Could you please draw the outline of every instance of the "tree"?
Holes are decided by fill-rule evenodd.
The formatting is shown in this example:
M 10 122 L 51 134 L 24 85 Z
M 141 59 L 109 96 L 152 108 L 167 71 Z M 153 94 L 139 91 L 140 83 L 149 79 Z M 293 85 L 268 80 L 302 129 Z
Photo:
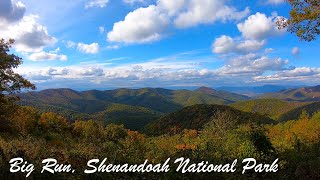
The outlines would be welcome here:
M 88 120 L 90 121 L 76 121 L 73 125 L 73 130 L 75 134 L 88 139 L 96 139 L 100 137 L 101 135 L 99 124 L 92 120 Z
M 302 40 L 307 41 L 311 41 L 316 39 L 316 38 L 320 33 L 320 4 L 319 0 L 288 0 L 288 1 L 292 7 L 292 9 L 290 12 L 290 17 L 289 19 L 281 18 L 277 21 L 277 24 L 279 29 L 283 29 L 287 28 L 287 31 L 292 33 L 296 33 L 297 36 Z
M 9 53 L 11 46 L 14 42 L 11 38 L 8 42 L 3 39 L 0 39 L 0 116 L 1 124 L 5 126 L 6 123 L 4 121 L 7 119 L 8 115 L 12 114 L 15 101 L 18 99 L 14 94 L 21 92 L 22 89 L 35 89 L 35 85 L 31 83 L 20 75 L 14 72 L 17 67 L 22 64 L 22 58 L 15 55 Z
M 55 113 L 49 112 L 45 113 L 43 113 L 40 118 L 39 123 L 43 130 L 50 132 L 54 132 L 59 133 L 64 132 L 69 127 L 67 119 Z

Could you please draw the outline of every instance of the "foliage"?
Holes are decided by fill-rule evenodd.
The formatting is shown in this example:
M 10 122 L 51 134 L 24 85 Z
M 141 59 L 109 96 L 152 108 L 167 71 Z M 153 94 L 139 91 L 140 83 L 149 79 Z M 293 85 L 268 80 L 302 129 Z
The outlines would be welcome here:
M 320 111 L 320 102 L 315 102 L 310 104 L 309 104 L 299 107 L 298 107 L 287 112 L 283 114 L 279 117 L 279 121 L 282 121 L 295 120 L 299 119 L 300 115 L 304 112 L 309 116 L 311 116 L 315 113 L 319 111 Z
M 214 91 L 217 93 L 208 93 L 199 91 L 179 90 L 172 90 L 157 88 L 144 88 L 140 89 L 119 89 L 104 91 L 93 90 L 89 91 L 79 92 L 69 89 L 49 89 L 38 92 L 35 92 L 20 94 L 21 100 L 19 105 L 30 106 L 38 109 L 42 112 L 54 112 L 64 116 L 72 122 L 79 119 L 84 120 L 94 119 L 108 123 L 124 124 L 126 128 L 134 130 L 140 130 L 147 124 L 153 120 L 159 118 L 161 115 L 179 110 L 187 106 L 198 104 L 227 104 L 242 100 L 248 99 L 248 97 L 232 93 L 221 91 Z
M 316 38 L 320 33 L 320 2 L 317 0 L 288 0 L 288 1 L 292 7 L 292 9 L 290 12 L 290 17 L 291 18 L 287 19 L 282 18 L 278 20 L 277 24 L 279 28 L 284 29 L 282 28 L 287 28 L 288 31 L 292 33 L 296 33 L 296 34 L 301 40 L 310 41 L 315 40 Z
M 19 92 L 23 89 L 35 89 L 34 85 L 20 75 L 14 72 L 17 67 L 22 64 L 22 59 L 14 54 L 9 54 L 11 46 L 14 42 L 11 38 L 8 42 L 3 39 L 0 39 L 0 117 L 1 121 L 5 121 L 0 124 L 8 124 L 8 116 L 13 113 L 15 107 L 16 97 L 13 95 Z M 0 131 L 9 128 L 0 125 Z
M 258 113 L 262 115 L 265 115 L 273 119 L 278 120 L 281 115 L 288 112 L 289 111 L 301 106 L 308 104 L 304 102 L 291 102 L 285 101 L 278 99 L 255 99 L 253 100 L 243 101 L 232 104 L 231 103 L 231 107 L 233 107 L 242 111 L 256 113 Z
M 246 113 L 228 106 L 218 105 L 212 105 L 198 104 L 200 105 L 195 105 L 184 108 L 182 110 L 166 115 L 151 123 L 146 126 L 144 130 L 147 134 L 154 135 L 158 135 L 166 133 L 172 134 L 176 134 L 181 132 L 185 129 L 192 129 L 199 130 L 203 128 L 205 124 L 212 120 L 217 119 L 219 115 L 223 114 L 227 114 L 228 118 L 235 120 L 239 124 L 244 123 L 251 122 L 259 124 L 264 124 L 273 123 L 274 121 L 267 117 L 260 115 L 252 113 Z

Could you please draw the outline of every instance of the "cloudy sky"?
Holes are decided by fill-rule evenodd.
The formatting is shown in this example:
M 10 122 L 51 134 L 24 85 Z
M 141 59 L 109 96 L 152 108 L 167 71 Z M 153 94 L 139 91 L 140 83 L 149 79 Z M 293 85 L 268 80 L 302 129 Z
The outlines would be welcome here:
M 275 21 L 280 17 L 287 17 L 290 7 L 282 0 L 259 0 L 255 1 L 241 0 L 111 0 L 0 0 L 0 38 L 12 38 L 16 40 L 12 52 L 17 54 L 23 58 L 24 63 L 17 71 L 37 85 L 38 89 L 51 88 L 98 89 L 106 89 L 122 87 L 164 87 L 169 88 L 203 86 L 217 87 L 222 86 L 245 86 L 270 84 L 293 85 L 313 85 L 320 84 L 320 62 L 318 58 L 319 54 L 320 41 L 302 42 L 293 34 L 278 30 L 275 26 Z

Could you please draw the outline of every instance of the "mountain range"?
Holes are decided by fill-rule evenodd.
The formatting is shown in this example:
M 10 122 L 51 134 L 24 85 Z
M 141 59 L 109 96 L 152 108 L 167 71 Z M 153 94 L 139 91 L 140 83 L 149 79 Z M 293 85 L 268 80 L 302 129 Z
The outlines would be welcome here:
M 160 88 L 120 89 L 102 91 L 98 90 L 81 91 L 81 92 L 70 89 L 49 89 L 37 92 L 24 93 L 20 94 L 20 105 L 35 107 L 42 112 L 55 112 L 66 117 L 71 121 L 92 119 L 109 123 L 123 124 L 128 128 L 135 130 L 142 130 L 147 124 L 151 123 L 153 127 L 163 126 L 168 125 L 162 129 L 167 130 L 174 122 L 184 124 L 180 127 L 187 128 L 192 124 L 192 127 L 197 128 L 204 125 L 212 115 L 213 112 L 226 110 L 237 117 L 249 117 L 258 120 L 267 118 L 278 121 L 284 121 L 296 118 L 300 115 L 303 110 L 307 109 L 310 114 L 320 110 L 318 103 L 311 103 L 320 100 L 320 86 L 314 87 L 308 87 L 284 90 L 274 93 L 268 93 L 253 99 L 247 96 L 222 90 L 217 90 L 207 87 L 203 87 L 193 90 L 172 90 Z M 201 104 L 211 106 L 198 106 Z M 187 122 L 180 122 L 182 120 Z
M 228 86 L 224 86 L 216 88 L 218 90 L 222 90 L 239 94 L 242 94 L 247 96 L 254 97 L 267 93 L 272 93 L 279 92 L 279 91 L 291 88 L 292 89 L 302 87 L 300 86 L 289 86 L 271 85 L 265 85 L 261 86 L 242 86 L 236 87 Z
M 316 86 L 310 87 L 305 87 L 293 89 L 292 88 L 283 90 L 278 92 L 272 93 L 268 93 L 260 97 L 266 98 L 270 98 L 270 97 L 284 100 L 289 101 L 300 101 L 305 102 L 316 101 L 320 101 L 320 85 Z
M 104 91 L 93 90 L 80 92 L 70 89 L 49 89 L 37 92 L 32 92 L 20 94 L 20 105 L 31 106 L 36 108 L 43 112 L 50 111 L 56 112 L 64 115 L 73 121 L 79 119 L 95 119 L 107 122 L 120 122 L 132 129 L 138 129 L 142 127 L 150 121 L 164 114 L 176 111 L 188 106 L 199 104 L 230 104 L 236 102 L 250 99 L 249 97 L 223 91 L 216 91 L 209 88 L 202 87 L 194 91 L 188 90 L 171 90 L 159 88 L 125 89 L 108 90 Z

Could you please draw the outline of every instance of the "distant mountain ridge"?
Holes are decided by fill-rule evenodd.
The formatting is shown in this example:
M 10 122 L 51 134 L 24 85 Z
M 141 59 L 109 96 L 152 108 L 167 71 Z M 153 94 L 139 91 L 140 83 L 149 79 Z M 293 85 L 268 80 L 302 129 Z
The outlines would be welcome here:
M 310 87 L 305 87 L 294 89 L 289 89 L 283 90 L 279 92 L 273 93 L 269 93 L 262 96 L 264 98 L 270 98 L 270 97 L 284 100 L 291 101 L 301 101 L 305 102 L 316 101 L 320 101 L 320 85 L 316 86 Z
M 144 124 L 153 119 L 165 113 L 173 112 L 181 109 L 184 107 L 196 104 L 228 104 L 249 99 L 249 97 L 232 93 L 217 91 L 209 88 L 205 89 L 209 92 L 201 92 L 201 89 L 196 91 L 184 90 L 172 90 L 160 88 L 152 88 L 130 89 L 121 88 L 119 89 L 102 91 L 96 90 L 92 90 L 79 92 L 71 89 L 48 89 L 43 91 L 20 94 L 21 101 L 20 102 L 21 105 L 32 106 L 44 111 L 51 111 L 60 113 L 74 120 L 78 118 L 97 118 L 101 120 L 109 122 L 126 121 L 124 124 L 134 124 L 129 121 L 141 121 L 137 124 Z M 124 114 L 128 114 L 126 120 Z M 78 111 L 80 115 L 75 116 Z M 130 128 L 137 129 L 138 127 Z
M 277 92 L 291 88 L 298 88 L 302 86 L 290 86 L 272 85 L 264 85 L 262 86 L 243 86 L 235 87 L 229 86 L 231 87 L 226 86 L 215 88 L 218 90 L 222 90 L 235 93 L 244 95 L 249 96 L 256 96 L 261 95 L 267 93 L 272 93 Z

